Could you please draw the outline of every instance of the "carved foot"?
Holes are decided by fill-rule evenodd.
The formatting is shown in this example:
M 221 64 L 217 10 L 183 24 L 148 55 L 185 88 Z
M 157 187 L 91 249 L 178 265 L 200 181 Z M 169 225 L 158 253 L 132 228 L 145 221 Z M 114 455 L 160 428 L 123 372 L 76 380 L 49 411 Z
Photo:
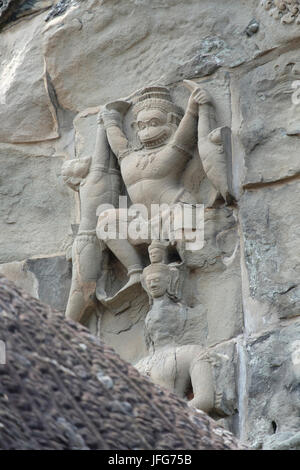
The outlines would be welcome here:
M 137 272 L 132 274 L 131 274 L 129 279 L 127 283 L 118 293 L 119 294 L 124 291 L 126 291 L 132 286 L 136 284 L 141 282 L 141 273 Z
M 96 293 L 97 299 L 104 305 L 116 312 L 119 313 L 126 310 L 139 293 L 139 286 L 141 290 L 142 289 L 140 285 L 141 277 L 141 273 L 133 273 L 124 287 L 117 292 L 114 296 L 110 297 L 107 296 L 103 289 L 97 288 Z

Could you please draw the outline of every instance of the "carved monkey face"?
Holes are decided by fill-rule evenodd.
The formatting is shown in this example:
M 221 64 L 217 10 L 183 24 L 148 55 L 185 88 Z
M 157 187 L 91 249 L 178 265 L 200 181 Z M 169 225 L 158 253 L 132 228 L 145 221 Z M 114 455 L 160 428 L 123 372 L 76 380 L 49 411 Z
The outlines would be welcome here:
M 149 292 L 152 297 L 155 298 L 161 297 L 166 293 L 169 286 L 170 279 L 166 274 L 165 272 L 161 272 L 155 271 L 157 272 L 149 273 L 146 277 L 146 285 Z
M 144 109 L 138 113 L 137 120 L 137 134 L 142 144 L 143 144 L 147 147 L 157 147 L 163 144 L 170 137 L 172 132 L 172 128 L 168 121 L 168 114 L 159 109 Z

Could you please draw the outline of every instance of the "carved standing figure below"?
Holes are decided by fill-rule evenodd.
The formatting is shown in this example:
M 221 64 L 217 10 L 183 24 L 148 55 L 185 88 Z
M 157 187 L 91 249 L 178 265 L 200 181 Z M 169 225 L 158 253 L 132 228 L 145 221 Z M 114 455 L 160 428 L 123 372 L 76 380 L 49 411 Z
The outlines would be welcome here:
M 189 400 L 189 405 L 210 413 L 214 409 L 215 399 L 214 385 L 209 353 L 197 344 L 189 344 L 189 338 L 186 334 L 190 328 L 191 313 L 186 305 L 174 300 L 172 285 L 172 271 L 168 265 L 161 263 L 154 263 L 145 268 L 143 272 L 143 284 L 150 297 L 151 305 L 145 320 L 145 334 L 149 355 L 138 362 L 135 366 L 142 374 L 147 375 L 156 383 L 172 391 L 181 397 Z

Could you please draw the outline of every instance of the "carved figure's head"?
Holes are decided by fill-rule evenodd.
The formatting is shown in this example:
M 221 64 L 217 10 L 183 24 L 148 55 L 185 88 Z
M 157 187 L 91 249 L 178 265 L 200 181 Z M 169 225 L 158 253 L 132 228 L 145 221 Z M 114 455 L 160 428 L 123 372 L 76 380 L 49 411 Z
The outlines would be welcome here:
M 61 171 L 61 174 L 65 183 L 74 190 L 78 190 L 80 184 L 88 173 L 91 161 L 91 157 L 85 157 L 81 158 L 69 160 L 63 163 Z
M 167 293 L 171 278 L 171 274 L 168 266 L 162 263 L 156 263 L 148 266 L 144 269 L 143 273 L 143 277 L 145 281 L 147 289 L 149 293 L 152 298 L 158 298 L 163 296 Z
M 167 255 L 166 251 L 168 244 L 169 243 L 165 241 L 153 240 L 148 249 L 150 261 L 152 263 L 165 263 L 166 261 L 166 255 Z
M 166 143 L 173 134 L 178 126 L 183 114 L 181 109 L 173 103 L 168 89 L 164 87 L 147 87 L 139 95 L 133 107 L 133 112 L 136 120 L 135 125 L 138 138 L 143 146 L 150 148 L 158 147 Z

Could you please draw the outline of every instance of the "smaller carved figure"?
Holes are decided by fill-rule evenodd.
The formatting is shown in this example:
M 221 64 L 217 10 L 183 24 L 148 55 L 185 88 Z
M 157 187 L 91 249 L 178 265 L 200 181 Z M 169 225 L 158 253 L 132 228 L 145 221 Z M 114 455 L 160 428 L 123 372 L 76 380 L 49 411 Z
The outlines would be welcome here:
M 143 272 L 143 285 L 153 302 L 145 320 L 145 334 L 149 355 L 136 364 L 137 369 L 142 373 L 151 377 L 154 382 L 169 389 L 183 398 L 189 399 L 189 405 L 210 413 L 214 406 L 214 387 L 210 360 L 209 355 L 200 345 L 186 344 L 187 339 L 184 334 L 190 329 L 189 320 L 189 310 L 187 306 L 174 300 L 174 288 L 172 288 L 172 268 L 160 262 L 156 262 L 145 268 Z
M 157 263 L 166 263 L 167 254 L 166 251 L 169 244 L 168 242 L 159 240 L 153 240 L 151 244 L 148 248 L 149 258 L 150 258 L 150 262 L 154 264 Z
M 115 165 L 107 141 L 105 130 L 102 126 L 98 124 L 96 145 L 94 154 L 90 157 L 70 160 L 64 163 L 62 169 L 62 176 L 65 183 L 72 189 L 79 192 L 81 217 L 78 233 L 72 247 L 72 282 L 66 312 L 66 317 L 76 321 L 82 321 L 89 312 L 97 309 L 97 301 L 95 293 L 97 281 L 100 277 L 104 260 L 103 247 L 96 236 L 97 209 L 100 204 L 110 203 L 116 204 L 120 190 L 120 174 Z

